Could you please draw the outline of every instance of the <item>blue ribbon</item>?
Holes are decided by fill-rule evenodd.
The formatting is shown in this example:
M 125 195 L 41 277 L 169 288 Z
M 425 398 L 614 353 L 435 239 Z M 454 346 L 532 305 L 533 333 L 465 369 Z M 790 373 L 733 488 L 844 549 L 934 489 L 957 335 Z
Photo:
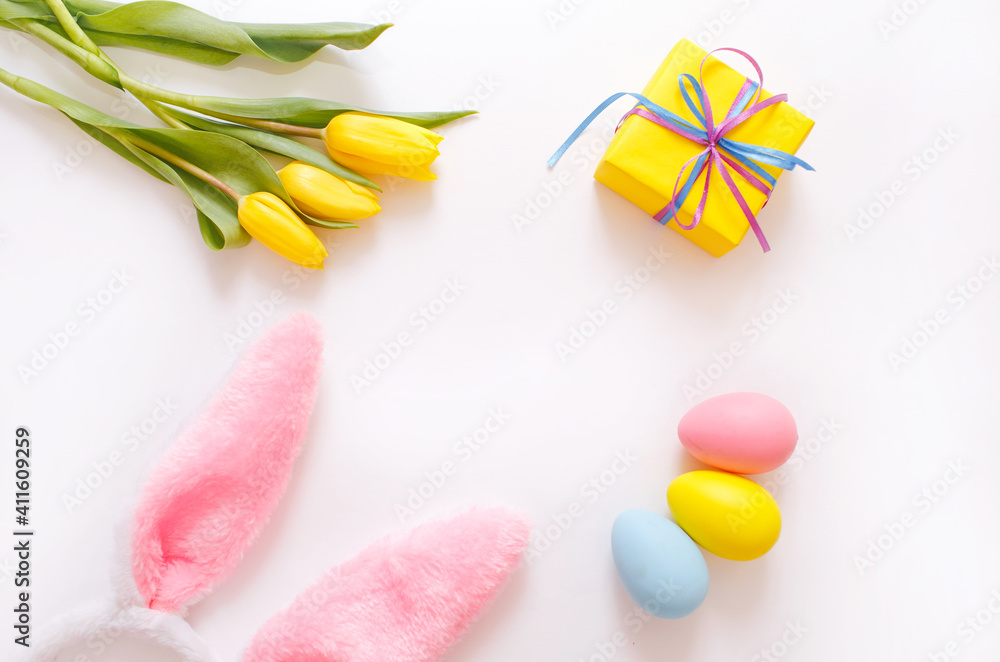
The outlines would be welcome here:
M 708 144 L 711 140 L 703 110 L 708 102 L 705 91 L 692 74 L 681 74 L 678 78 L 679 87 L 684 101 L 700 125 L 695 125 L 640 94 L 624 92 L 613 94 L 595 108 L 564 142 L 548 161 L 548 167 L 553 167 L 590 124 L 613 103 L 624 96 L 631 96 L 638 101 L 633 110 L 642 107 L 660 119 L 676 128 L 682 133 Z M 773 188 L 777 180 L 760 166 L 769 165 L 785 170 L 792 170 L 798 166 L 810 171 L 815 170 L 809 164 L 793 155 L 779 150 L 720 137 L 715 144 L 726 151 L 731 157 Z M 690 193 L 710 154 L 706 153 L 698 158 L 686 181 L 669 207 L 679 210 Z M 740 96 L 732 106 L 726 120 L 732 119 L 745 111 L 755 96 L 760 84 L 749 80 Z M 690 84 L 701 103 L 700 108 L 689 93 L 685 82 Z M 666 223 L 670 218 L 665 215 L 659 222 Z

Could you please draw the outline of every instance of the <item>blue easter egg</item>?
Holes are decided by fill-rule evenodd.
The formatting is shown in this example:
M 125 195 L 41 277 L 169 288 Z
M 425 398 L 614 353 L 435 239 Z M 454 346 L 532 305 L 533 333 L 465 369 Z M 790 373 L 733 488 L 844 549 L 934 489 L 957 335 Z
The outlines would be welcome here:
M 708 569 L 702 553 L 694 541 L 675 523 L 656 513 L 632 508 L 622 513 L 616 518 L 612 530 L 612 551 L 617 571 L 628 593 L 637 604 L 653 616 L 670 619 L 681 618 L 693 612 L 706 599 L 709 583 Z

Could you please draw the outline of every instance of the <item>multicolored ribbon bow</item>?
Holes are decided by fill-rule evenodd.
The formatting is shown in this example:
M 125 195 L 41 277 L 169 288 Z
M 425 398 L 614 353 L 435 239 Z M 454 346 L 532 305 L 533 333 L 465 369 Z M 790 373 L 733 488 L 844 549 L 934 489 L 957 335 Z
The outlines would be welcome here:
M 686 104 L 701 125 L 696 126 L 637 93 L 616 93 L 598 106 L 569 137 L 548 161 L 548 166 L 553 167 L 582 132 L 609 106 L 623 96 L 630 96 L 638 100 L 638 104 L 623 116 L 618 126 L 630 115 L 641 116 L 706 148 L 685 163 L 677 177 L 670 202 L 653 217 L 663 224 L 675 219 L 680 227 L 689 231 L 700 223 L 708 196 L 712 172 L 708 161 L 718 171 L 740 206 L 764 251 L 771 250 L 751 209 L 734 182 L 729 167 L 769 198 L 777 180 L 760 166 L 760 163 L 791 171 L 796 165 L 812 171 L 811 166 L 793 155 L 774 149 L 733 140 L 725 137 L 729 131 L 765 108 L 788 99 L 786 94 L 776 95 L 758 103 L 764 77 L 758 63 L 745 52 L 732 48 L 720 48 L 712 51 L 702 60 L 697 81 L 690 73 L 678 76 L 680 90 Z M 710 53 L 729 51 L 741 55 L 752 64 L 757 74 L 758 83 L 746 78 L 724 120 L 716 125 L 711 104 L 702 81 L 702 71 Z M 705 183 L 700 202 L 690 224 L 681 223 L 678 213 L 698 178 L 707 169 Z M 700 109 L 690 95 L 686 83 L 690 84 L 700 102 Z M 693 163 L 693 167 L 685 182 L 681 185 L 685 170 Z

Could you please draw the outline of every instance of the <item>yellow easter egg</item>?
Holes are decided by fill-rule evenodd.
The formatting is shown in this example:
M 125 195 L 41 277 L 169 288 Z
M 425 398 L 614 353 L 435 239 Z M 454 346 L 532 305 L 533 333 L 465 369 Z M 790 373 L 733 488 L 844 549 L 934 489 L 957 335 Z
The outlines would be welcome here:
M 718 471 L 703 470 L 686 473 L 676 478 L 668 487 L 667 496 L 668 505 L 678 525 L 696 542 L 706 550 L 723 558 L 742 561 L 756 559 L 771 549 L 780 535 L 781 517 L 779 508 L 773 497 L 761 486 L 746 477 Z

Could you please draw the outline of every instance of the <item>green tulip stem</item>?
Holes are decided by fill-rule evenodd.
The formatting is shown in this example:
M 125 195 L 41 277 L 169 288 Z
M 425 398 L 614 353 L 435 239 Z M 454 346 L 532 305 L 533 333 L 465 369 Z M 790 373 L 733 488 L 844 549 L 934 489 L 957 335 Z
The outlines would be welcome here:
M 144 83 L 119 71 L 119 75 L 123 88 L 138 97 L 144 97 L 155 101 L 209 114 L 198 107 L 197 96 L 181 94 Z
M 201 168 L 177 155 L 155 144 L 145 140 L 131 132 L 127 133 L 111 129 L 104 128 L 105 131 L 120 141 L 130 143 L 171 164 L 176 166 L 215 187 L 238 202 L 241 196 L 238 192 L 221 180 Z
M 144 97 L 137 97 L 144 106 L 158 118 L 172 128 L 181 129 L 190 129 L 191 127 L 173 116 L 158 102 Z
M 223 120 L 238 124 L 241 124 L 274 133 L 280 133 L 318 139 L 323 139 L 323 129 L 293 125 L 274 121 L 243 117 L 230 115 L 213 111 L 207 112 L 203 110 L 198 111 Z
M 235 123 L 273 132 L 322 139 L 322 129 L 298 126 L 271 121 L 240 117 L 203 109 L 197 96 L 182 94 L 144 83 L 126 74 L 95 46 L 96 54 L 74 43 L 51 29 L 36 21 L 27 19 L 14 19 L 9 22 L 22 31 L 37 37 L 64 54 L 86 71 L 97 78 L 118 88 L 127 90 L 144 103 L 149 100 L 176 106 Z M 59 4 L 60 0 L 45 0 Z
M 34 99 L 35 97 L 22 90 L 22 85 L 25 79 L 10 72 L 0 67 L 0 82 L 19 93 Z
M 62 27 L 73 42 L 80 47 L 99 57 L 103 55 L 98 47 L 77 23 L 62 0 L 45 0 L 50 9 Z
M 22 31 L 37 37 L 54 48 L 61 52 L 93 76 L 117 88 L 122 87 L 116 66 L 105 59 L 75 44 L 41 23 L 31 19 L 13 19 L 9 22 Z
M 123 88 L 140 98 L 144 97 L 149 99 L 201 113 L 218 119 L 278 133 L 282 133 L 321 139 L 323 129 L 298 126 L 272 121 L 241 117 L 227 114 L 203 108 L 199 101 L 199 96 L 182 94 L 147 84 L 131 77 L 119 69 L 118 74 Z
M 48 96 L 54 92 L 30 79 L 19 76 L 4 69 L 0 68 L 0 82 L 22 95 L 28 98 L 43 104 L 51 106 L 51 100 Z

